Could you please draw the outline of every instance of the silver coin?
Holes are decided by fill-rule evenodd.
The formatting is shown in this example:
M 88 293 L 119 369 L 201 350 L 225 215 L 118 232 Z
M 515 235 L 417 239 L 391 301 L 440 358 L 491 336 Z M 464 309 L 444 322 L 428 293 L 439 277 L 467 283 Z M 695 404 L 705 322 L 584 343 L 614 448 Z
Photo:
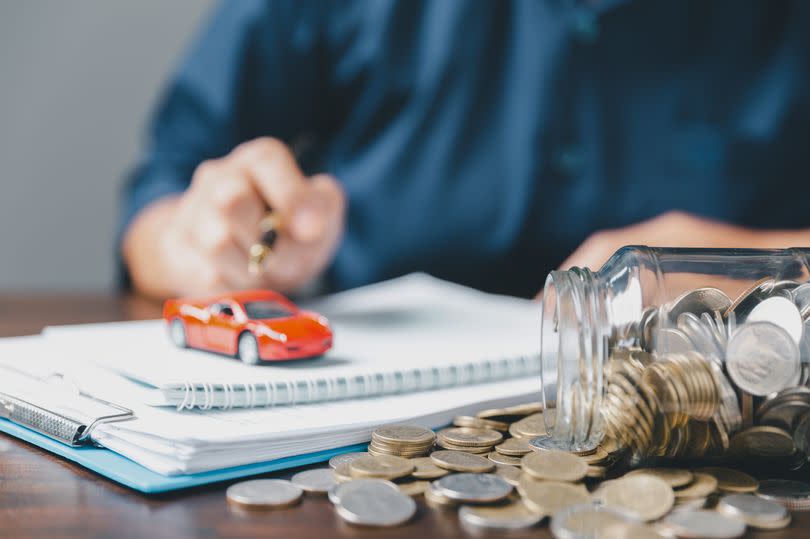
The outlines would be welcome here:
M 477 528 L 500 529 L 522 529 L 532 527 L 540 523 L 546 517 L 534 513 L 524 506 L 522 502 L 518 502 L 505 506 L 462 506 L 459 510 L 458 516 L 462 523 Z
M 658 536 L 649 527 L 641 523 L 629 514 L 614 508 L 596 504 L 580 504 L 567 507 L 557 512 L 552 516 L 549 526 L 552 535 L 557 539 L 600 539 L 609 537 L 624 538 Z
M 289 481 L 277 479 L 260 479 L 238 483 L 229 487 L 226 492 L 227 499 L 236 504 L 259 507 L 288 506 L 297 502 L 303 494 L 303 490 Z
M 291 477 L 291 482 L 307 492 L 322 494 L 326 494 L 331 488 L 337 484 L 335 479 L 333 470 L 330 468 L 321 468 L 308 470 L 297 473 Z
M 787 431 L 792 432 L 801 416 L 805 413 L 810 412 L 810 404 L 804 400 L 796 398 L 785 398 L 768 407 L 763 413 L 761 405 L 756 415 L 759 424 L 775 426 L 783 429 Z
M 694 350 L 694 346 L 688 336 L 679 329 L 673 328 L 658 328 L 654 335 L 654 350 L 660 354 L 679 353 L 686 353 Z
M 350 453 L 345 453 L 334 456 L 329 460 L 329 465 L 332 469 L 336 469 L 340 464 L 345 463 L 349 463 L 358 458 L 369 454 L 365 452 L 348 452 Z
M 639 346 L 645 350 L 652 350 L 653 346 L 653 335 L 658 326 L 658 324 L 660 309 L 655 307 L 650 307 L 645 310 L 639 322 Z
M 385 485 L 374 482 L 365 482 L 360 485 L 341 494 L 335 508 L 338 515 L 347 522 L 355 525 L 385 527 L 400 525 L 412 518 L 416 511 L 416 504 L 413 499 L 397 490 L 393 491 Z
M 773 501 L 758 497 L 752 494 L 731 494 L 721 498 L 717 506 L 717 510 L 729 517 L 734 518 L 739 518 L 745 521 L 749 521 L 749 519 L 760 521 L 778 521 L 784 519 L 788 514 L 786 509 L 781 505 Z
M 766 299 L 761 302 L 754 307 L 746 319 L 746 322 L 769 322 L 784 329 L 793 339 L 797 345 L 801 342 L 803 331 L 803 322 L 799 310 L 793 302 L 786 298 L 777 296 Z
M 799 310 L 803 320 L 810 318 L 810 283 L 806 283 L 797 287 L 792 290 L 793 298 L 794 302 Z
M 755 322 L 746 324 L 739 328 L 730 341 L 726 353 L 726 366 L 731 379 L 743 390 L 753 395 L 764 396 L 793 385 L 800 373 L 799 354 L 798 348 L 790 335 L 780 327 L 768 322 Z
M 336 484 L 328 490 L 328 497 L 331 502 L 336 505 L 340 502 L 341 496 L 346 493 L 358 488 L 365 488 L 364 485 L 369 484 L 374 484 L 386 488 L 393 491 L 400 492 L 399 488 L 392 482 L 386 480 L 376 479 L 356 479 L 348 482 Z
M 550 435 L 542 435 L 529 440 L 529 446 L 535 451 L 562 451 L 581 454 L 594 452 L 595 446 L 591 447 L 579 445 L 572 442 L 557 439 Z
M 471 502 L 491 502 L 500 500 L 508 496 L 513 491 L 513 486 L 497 475 L 487 473 L 483 474 L 459 473 L 446 476 L 433 483 L 437 492 L 452 500 Z
M 733 303 L 731 307 L 738 320 L 742 321 L 758 303 L 769 296 L 775 283 L 774 279 L 764 278 L 755 283 L 752 287 L 741 294 Z M 726 310 L 726 316 L 730 315 L 730 310 Z
M 745 533 L 746 525 L 741 521 L 728 518 L 714 511 L 704 510 L 695 511 L 681 511 L 670 513 L 663 521 L 663 525 L 679 537 L 687 538 L 730 539 L 740 537 Z
M 731 299 L 723 292 L 717 288 L 707 287 L 688 291 L 675 300 L 669 310 L 670 321 L 671 319 L 674 323 L 680 315 L 687 312 L 699 316 L 706 311 L 710 313 L 716 310 L 724 312 L 732 305 Z
M 677 320 L 678 329 L 691 341 L 694 350 L 700 353 L 703 357 L 710 358 L 721 361 L 724 356 L 724 346 L 720 343 L 713 333 L 711 328 L 715 324 L 708 313 L 703 313 L 708 319 L 708 324 L 701 318 L 691 313 L 682 313 Z
M 810 484 L 802 481 L 776 479 L 760 480 L 758 490 L 755 495 L 768 500 L 777 501 L 785 499 L 792 500 L 810 500 Z

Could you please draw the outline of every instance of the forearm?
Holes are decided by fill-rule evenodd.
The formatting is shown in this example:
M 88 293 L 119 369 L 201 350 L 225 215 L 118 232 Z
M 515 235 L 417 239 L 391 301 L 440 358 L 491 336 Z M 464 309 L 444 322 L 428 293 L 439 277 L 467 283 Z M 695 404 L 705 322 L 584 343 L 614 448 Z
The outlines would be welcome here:
M 162 198 L 145 207 L 132 221 L 124 234 L 121 246 L 123 260 L 127 266 L 135 289 L 140 292 L 149 296 L 162 299 L 173 296 L 176 292 L 166 278 L 164 240 L 163 236 L 169 228 L 169 224 L 177 208 L 179 197 L 175 195 Z

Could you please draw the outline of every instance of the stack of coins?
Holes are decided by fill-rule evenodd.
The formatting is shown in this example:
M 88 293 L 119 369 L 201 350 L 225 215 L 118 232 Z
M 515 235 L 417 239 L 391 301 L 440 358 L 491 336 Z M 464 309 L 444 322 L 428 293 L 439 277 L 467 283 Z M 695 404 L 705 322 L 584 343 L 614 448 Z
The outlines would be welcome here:
M 368 450 L 370 454 L 378 456 L 385 455 L 398 456 L 408 458 L 412 458 L 426 455 L 433 446 L 436 439 L 434 432 L 423 427 L 411 425 L 392 425 L 376 429 L 372 434 L 372 439 Z
M 463 451 L 476 454 L 485 454 L 491 452 L 494 446 L 500 443 L 503 439 L 502 433 L 496 430 L 485 428 L 459 427 L 441 429 L 437 434 L 436 439 L 437 445 L 447 450 L 458 451 Z
M 810 510 L 810 485 L 799 481 L 767 480 L 759 483 L 755 478 L 733 469 L 715 467 L 695 469 L 667 468 L 641 468 L 619 475 L 618 467 L 624 453 L 618 441 L 608 437 L 597 448 L 572 452 L 561 450 L 562 444 L 546 433 L 528 439 L 510 436 L 514 425 L 530 416 L 535 423 L 543 413 L 533 409 L 524 414 L 503 414 L 492 421 L 506 423 L 505 434 L 481 423 L 455 428 L 491 431 L 484 434 L 494 440 L 493 432 L 501 433 L 501 441 L 487 454 L 435 447 L 427 449 L 428 455 L 410 458 L 394 455 L 363 452 L 342 454 L 330 459 L 329 468 L 309 469 L 293 475 L 292 481 L 262 480 L 240 483 L 228 488 L 228 498 L 234 505 L 255 510 L 292 506 L 304 496 L 328 496 L 339 518 L 355 526 L 387 527 L 405 524 L 417 515 L 415 500 L 421 499 L 433 510 L 457 513 L 461 525 L 468 530 L 529 528 L 547 523 L 553 535 L 559 538 L 586 537 L 739 537 L 747 528 L 776 529 L 790 525 L 790 511 Z M 390 425 L 376 429 L 374 437 L 391 445 L 424 443 L 424 428 L 410 425 Z M 479 443 L 480 432 L 453 435 L 449 438 Z M 491 454 L 514 459 L 510 464 L 499 463 Z M 466 418 L 453 423 L 474 424 Z

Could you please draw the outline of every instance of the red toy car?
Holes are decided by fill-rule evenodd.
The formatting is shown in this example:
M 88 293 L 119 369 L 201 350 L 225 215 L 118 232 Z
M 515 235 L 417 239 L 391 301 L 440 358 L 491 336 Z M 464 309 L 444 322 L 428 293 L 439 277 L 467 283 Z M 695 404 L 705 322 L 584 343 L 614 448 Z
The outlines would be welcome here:
M 168 326 L 171 339 L 179 347 L 201 349 L 238 357 L 247 364 L 255 365 L 263 361 L 278 361 L 307 358 L 321 355 L 331 348 L 333 335 L 326 318 L 316 313 L 304 311 L 280 294 L 266 290 L 254 290 L 228 294 L 202 299 L 173 299 L 165 302 L 163 316 Z

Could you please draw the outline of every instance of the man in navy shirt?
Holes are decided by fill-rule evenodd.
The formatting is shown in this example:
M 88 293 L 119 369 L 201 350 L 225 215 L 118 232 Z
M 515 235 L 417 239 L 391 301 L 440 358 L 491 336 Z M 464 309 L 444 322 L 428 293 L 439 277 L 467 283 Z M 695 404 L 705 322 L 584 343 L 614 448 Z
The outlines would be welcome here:
M 283 1 L 243 0 L 223 4 L 197 39 L 171 81 L 154 118 L 148 146 L 129 183 L 121 232 L 123 257 L 135 287 L 156 297 L 262 286 L 293 293 L 319 276 L 330 290 L 351 287 L 418 270 L 484 289 L 527 296 L 537 293 L 549 269 L 574 265 L 596 267 L 623 244 L 770 247 L 810 245 L 810 3 L 804 1 L 678 0 L 434 0 Z M 270 207 L 285 223 L 261 274 L 248 272 L 249 249 L 260 237 L 259 222 Z

